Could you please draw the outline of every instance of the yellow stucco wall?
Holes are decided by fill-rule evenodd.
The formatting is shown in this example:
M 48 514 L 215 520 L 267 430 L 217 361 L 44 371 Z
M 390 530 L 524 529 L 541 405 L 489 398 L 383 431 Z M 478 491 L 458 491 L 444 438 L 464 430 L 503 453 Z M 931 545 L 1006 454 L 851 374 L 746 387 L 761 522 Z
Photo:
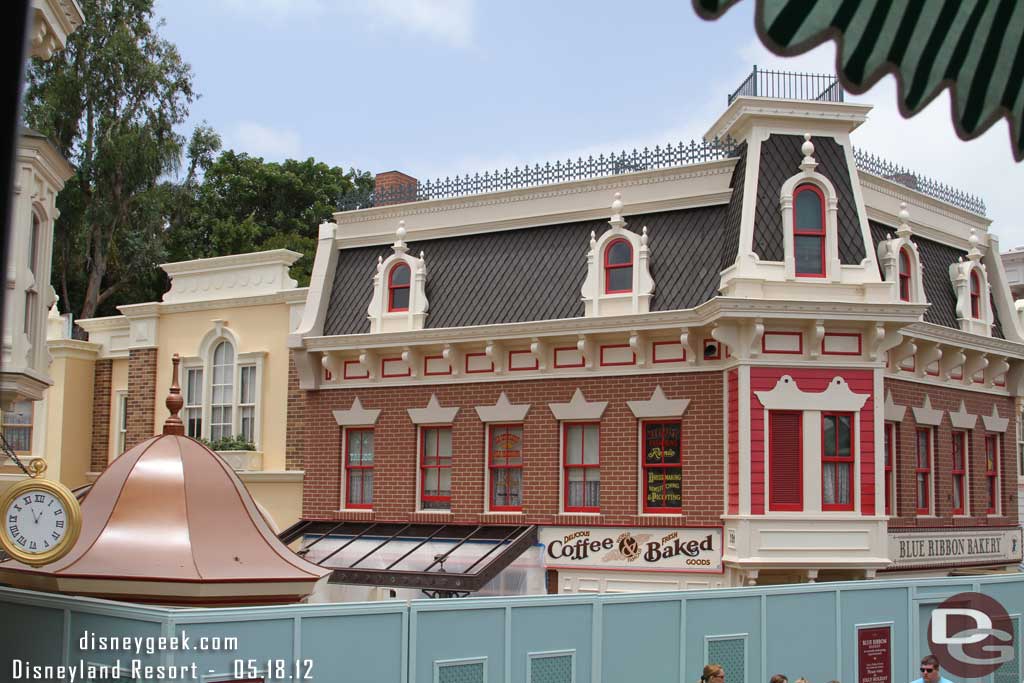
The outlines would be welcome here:
M 279 532 L 284 530 L 299 520 L 301 514 L 302 492 L 302 482 L 263 482 L 248 480 L 246 476 L 242 474 L 242 479 L 250 493 L 267 514 L 271 517 Z
M 59 480 L 72 489 L 87 483 L 86 473 L 89 469 L 91 449 L 94 360 L 72 356 L 65 356 L 58 350 L 52 350 L 54 358 L 49 370 L 55 384 L 47 391 L 44 403 L 37 404 L 37 411 L 45 407 L 46 415 L 44 423 L 35 425 L 37 429 L 45 429 L 45 446 L 43 455 L 48 463 L 47 477 Z
M 258 407 L 259 447 L 263 454 L 263 471 L 280 471 L 285 469 L 285 452 L 289 350 L 287 345 L 290 317 L 288 304 L 270 304 L 174 313 L 162 312 L 158 325 L 158 351 L 154 430 L 159 431 L 168 415 L 165 402 L 171 383 L 172 354 L 177 353 L 184 357 L 199 356 L 202 339 L 214 328 L 214 320 L 226 320 L 225 327 L 233 333 L 239 342 L 236 353 L 265 352 L 262 382 Z

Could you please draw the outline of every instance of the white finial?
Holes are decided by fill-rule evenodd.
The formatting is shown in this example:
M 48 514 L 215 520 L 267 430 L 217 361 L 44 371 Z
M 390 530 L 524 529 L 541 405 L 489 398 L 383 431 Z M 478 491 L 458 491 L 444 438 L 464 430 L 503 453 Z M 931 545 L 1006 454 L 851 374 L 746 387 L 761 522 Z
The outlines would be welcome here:
M 976 248 L 979 243 L 979 239 L 976 232 L 976 228 L 971 228 L 969 240 L 972 248 Z
M 643 226 L 642 230 L 641 239 L 641 246 L 647 246 L 648 242 L 648 233 L 647 226 Z
M 907 209 L 907 205 L 904 201 L 900 206 L 901 206 L 899 213 L 900 226 L 896 232 L 897 236 L 901 238 L 908 238 L 912 233 L 912 231 L 908 221 L 909 219 L 909 213 Z
M 421 250 L 420 254 L 419 256 L 421 261 L 424 260 L 425 253 Z
M 801 152 L 805 155 L 800 166 L 803 171 L 807 173 L 812 173 L 816 167 L 817 163 L 813 156 L 815 150 L 814 145 L 811 141 L 811 135 L 808 133 L 804 133 L 804 141 L 801 147 Z
M 407 252 L 407 247 L 404 240 L 406 236 L 407 232 L 405 228 L 405 221 L 401 220 L 395 234 L 396 234 L 396 240 L 392 247 L 396 253 L 403 253 Z
M 597 248 L 596 247 L 596 232 L 592 230 L 590 236 L 590 245 L 591 249 Z
M 379 273 L 382 269 L 383 263 L 383 259 L 381 255 L 378 255 L 377 266 L 377 270 Z
M 623 206 L 621 199 L 621 193 L 617 192 L 614 195 L 614 199 L 611 207 L 614 214 L 618 215 L 621 211 Z
M 980 240 L 975 229 L 973 227 L 970 232 L 969 242 L 970 246 L 968 253 L 968 259 L 975 262 L 980 261 L 982 255 L 978 247 Z
M 403 240 L 407 233 L 405 227 L 405 220 L 401 220 L 399 223 L 399 227 L 396 232 L 396 236 L 397 236 L 399 240 Z
M 616 192 L 614 195 L 614 200 L 612 203 L 612 215 L 608 223 L 614 228 L 623 228 L 626 224 L 621 215 L 623 204 L 621 200 L 621 193 Z
M 909 213 L 907 209 L 907 205 L 906 202 L 901 202 L 900 206 L 899 217 L 902 222 L 907 222 L 909 219 Z

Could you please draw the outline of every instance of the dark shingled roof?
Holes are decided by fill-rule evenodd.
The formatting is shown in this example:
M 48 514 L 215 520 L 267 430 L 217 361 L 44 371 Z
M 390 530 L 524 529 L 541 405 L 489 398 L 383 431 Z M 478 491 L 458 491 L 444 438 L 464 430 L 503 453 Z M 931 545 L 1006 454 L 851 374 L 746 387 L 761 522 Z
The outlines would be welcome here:
M 781 210 L 779 204 L 780 191 L 784 182 L 800 171 L 803 155 L 801 151 L 803 136 L 773 134 L 761 144 L 755 217 L 754 250 L 762 261 L 784 261 L 784 253 Z M 815 148 L 814 156 L 818 164 L 816 171 L 829 179 L 836 189 L 838 201 L 838 242 L 840 262 L 847 265 L 859 264 L 866 257 L 864 241 L 860 228 L 849 170 L 842 147 L 833 138 L 811 137 Z
M 747 143 L 743 142 L 737 148 L 738 161 L 735 166 L 730 185 L 732 192 L 728 206 L 725 224 L 725 232 L 720 265 L 722 271 L 734 264 L 738 253 L 741 228 L 744 187 L 745 167 L 747 159 Z
M 956 294 L 949 277 L 949 265 L 966 256 L 966 251 L 914 235 L 912 239 L 918 248 L 923 268 L 925 295 L 930 305 L 924 316 L 926 322 L 958 329 L 956 310 Z M 895 229 L 874 221 L 869 222 L 875 249 L 882 240 L 889 239 L 895 234 Z M 993 327 L 993 337 L 1004 338 L 999 316 L 993 300 L 992 307 L 995 323 Z
M 610 228 L 606 219 L 436 239 L 409 243 L 410 253 L 424 252 L 427 266 L 426 294 L 429 302 L 426 328 L 442 328 L 581 317 L 585 314 L 580 292 L 586 275 L 586 258 L 591 230 L 599 235 Z M 647 225 L 650 250 L 650 270 L 657 286 L 651 301 L 651 311 L 690 309 L 718 295 L 726 209 L 725 205 L 628 216 L 628 228 L 638 233 Z M 386 258 L 393 253 L 389 245 L 340 249 L 324 327 L 325 336 L 369 333 L 367 308 L 372 297 L 372 281 L 378 256 Z

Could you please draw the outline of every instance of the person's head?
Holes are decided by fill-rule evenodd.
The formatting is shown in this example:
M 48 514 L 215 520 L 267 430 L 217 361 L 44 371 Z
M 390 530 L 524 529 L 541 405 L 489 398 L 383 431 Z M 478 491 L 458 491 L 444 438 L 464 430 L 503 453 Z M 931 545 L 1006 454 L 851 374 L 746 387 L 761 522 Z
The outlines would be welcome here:
M 939 664 L 938 659 L 933 655 L 929 654 L 922 658 L 920 669 L 922 679 L 926 683 L 936 683 L 940 680 Z
M 808 683 L 807 679 L 802 677 L 801 677 L 797 679 L 796 680 L 794 683 Z
M 724 683 L 725 677 L 724 668 L 719 664 L 709 663 L 703 668 L 703 672 L 701 678 L 701 683 Z
M 771 678 L 769 683 L 788 683 L 788 679 L 785 675 L 781 674 L 774 674 Z

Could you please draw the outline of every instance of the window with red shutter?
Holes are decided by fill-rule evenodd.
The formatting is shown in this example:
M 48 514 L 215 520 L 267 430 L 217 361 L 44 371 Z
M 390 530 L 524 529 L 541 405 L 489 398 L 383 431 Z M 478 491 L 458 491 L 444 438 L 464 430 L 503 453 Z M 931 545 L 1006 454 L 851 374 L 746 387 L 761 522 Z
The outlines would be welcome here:
M 773 511 L 803 511 L 802 491 L 802 412 L 793 412 L 770 411 L 769 416 L 769 509 Z

